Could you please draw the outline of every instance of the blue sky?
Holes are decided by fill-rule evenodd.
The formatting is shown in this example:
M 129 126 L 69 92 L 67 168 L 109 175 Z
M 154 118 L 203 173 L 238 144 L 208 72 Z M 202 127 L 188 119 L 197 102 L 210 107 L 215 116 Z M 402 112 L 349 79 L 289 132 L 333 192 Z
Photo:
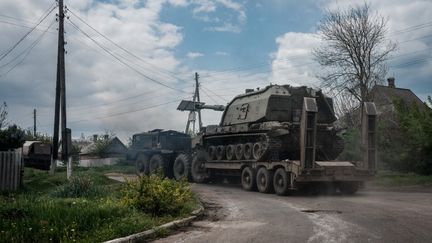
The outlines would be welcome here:
M 82 132 L 87 136 L 109 130 L 113 131 L 124 140 L 133 133 L 159 128 L 183 130 L 188 114 L 176 110 L 179 100 L 188 98 L 192 95 L 195 72 L 199 72 L 203 101 L 210 104 L 224 104 L 247 88 L 262 87 L 270 83 L 298 85 L 321 86 L 317 77 L 321 69 L 313 59 L 312 50 L 322 44 L 317 36 L 317 24 L 323 16 L 325 9 L 344 9 L 360 2 L 356 0 L 308 0 L 304 1 L 284 0 L 123 0 L 108 1 L 87 0 L 65 0 L 65 4 L 70 8 L 69 19 L 65 23 L 67 46 L 66 69 L 68 120 L 74 137 L 79 137 Z M 4 59 L 0 61 L 0 101 L 8 102 L 10 122 L 28 128 L 32 126 L 32 112 L 35 107 L 38 111 L 38 130 L 51 135 L 52 129 L 56 64 L 56 33 L 55 10 L 21 44 Z M 389 61 L 389 76 L 395 76 L 397 87 L 411 88 L 423 101 L 432 93 L 432 23 L 430 17 L 432 2 L 425 0 L 370 0 L 372 13 L 378 13 L 388 19 L 388 38 L 400 45 Z M 1 0 L 0 5 L 0 51 L 6 50 L 25 34 L 55 1 L 51 0 Z M 204 111 L 204 124 L 217 124 L 222 114 L 218 112 Z M 27 56 L 19 55 L 38 39 L 51 23 L 51 27 Z M 86 25 L 86 23 L 110 39 L 105 39 Z M 109 42 L 114 42 L 134 55 L 130 55 Z M 161 86 L 158 82 L 175 88 L 171 89 Z M 94 40 L 83 35 L 83 31 Z M 106 49 L 101 49 L 95 42 Z

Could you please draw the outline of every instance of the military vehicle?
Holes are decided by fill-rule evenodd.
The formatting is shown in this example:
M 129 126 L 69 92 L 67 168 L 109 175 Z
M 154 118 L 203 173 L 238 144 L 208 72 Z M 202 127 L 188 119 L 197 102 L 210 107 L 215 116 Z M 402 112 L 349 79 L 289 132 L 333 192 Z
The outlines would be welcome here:
M 39 141 L 26 141 L 23 146 L 22 153 L 23 160 L 24 164 L 24 166 L 44 170 L 50 170 L 51 160 L 52 148 L 51 144 Z
M 375 121 L 376 111 L 373 103 L 365 103 L 363 111 L 363 123 L 365 162 L 334 161 L 343 149 L 343 141 L 334 127 L 335 117 L 332 99 L 324 95 L 321 91 L 306 87 L 294 87 L 287 85 L 271 85 L 261 90 L 246 90 L 246 93 L 235 97 L 224 110 L 220 124 L 205 127 L 200 134 L 191 141 L 194 149 L 191 175 L 195 181 L 200 182 L 219 174 L 224 175 L 240 175 L 243 188 L 247 190 L 253 190 L 257 188 L 260 192 L 268 193 L 274 190 L 278 195 L 283 195 L 302 186 L 310 185 L 316 182 L 321 183 L 331 183 L 343 193 L 354 193 L 363 181 L 371 177 L 375 172 Z
M 153 173 L 161 169 L 166 176 L 170 178 L 180 179 L 184 177 L 190 179 L 191 153 L 191 137 L 186 134 L 171 130 L 165 131 L 161 129 L 156 129 L 151 131 L 133 135 L 131 146 L 127 154 L 127 160 L 135 160 L 137 172 L 141 175 Z

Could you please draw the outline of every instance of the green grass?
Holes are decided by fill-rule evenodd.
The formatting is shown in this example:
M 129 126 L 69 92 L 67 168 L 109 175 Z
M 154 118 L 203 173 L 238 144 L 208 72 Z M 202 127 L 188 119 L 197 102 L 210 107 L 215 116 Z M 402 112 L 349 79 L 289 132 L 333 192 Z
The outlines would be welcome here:
M 54 176 L 39 170 L 25 168 L 24 177 L 24 187 L 22 191 L 16 193 L 0 196 L 0 242 L 75 242 L 99 242 L 125 236 L 146 230 L 178 218 L 186 217 L 196 206 L 196 202 L 192 200 L 186 210 L 177 215 L 164 215 L 155 217 L 123 203 L 122 193 L 123 185 L 104 176 L 104 173 L 110 172 L 107 168 L 101 169 L 76 169 L 73 174 L 91 179 L 91 193 L 77 198 L 71 197 L 65 197 L 65 194 L 55 192 L 66 190 L 70 185 L 66 179 L 66 172 L 61 169 Z
M 379 171 L 375 179 L 375 183 L 382 186 L 398 187 L 401 186 L 413 186 L 418 185 L 423 186 L 432 185 L 432 176 L 428 176 L 420 175 L 413 173 L 404 173 L 388 171 Z

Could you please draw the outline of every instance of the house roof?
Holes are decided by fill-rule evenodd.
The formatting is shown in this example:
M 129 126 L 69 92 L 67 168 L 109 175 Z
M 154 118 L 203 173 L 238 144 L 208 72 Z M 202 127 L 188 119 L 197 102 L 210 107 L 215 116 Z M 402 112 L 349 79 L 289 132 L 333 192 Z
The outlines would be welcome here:
M 380 85 L 375 85 L 371 91 L 372 100 L 376 105 L 380 106 L 387 105 L 391 105 L 397 99 L 402 99 L 405 103 L 409 105 L 414 104 L 421 108 L 425 106 L 425 104 L 409 89 L 392 87 Z
M 127 149 L 127 147 L 116 137 L 109 139 L 109 143 L 106 153 L 116 153 L 119 151 L 115 149 L 112 147 L 116 145 L 122 147 L 119 149 L 124 150 L 125 153 Z M 90 154 L 94 151 L 96 144 L 93 142 L 83 147 L 81 150 L 80 154 L 84 155 L 85 154 Z

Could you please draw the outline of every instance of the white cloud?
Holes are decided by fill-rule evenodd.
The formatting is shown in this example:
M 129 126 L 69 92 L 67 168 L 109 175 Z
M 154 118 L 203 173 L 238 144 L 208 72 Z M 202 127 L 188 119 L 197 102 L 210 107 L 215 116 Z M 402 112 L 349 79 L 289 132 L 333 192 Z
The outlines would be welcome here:
M 224 32 L 228 32 L 239 33 L 241 32 L 241 28 L 238 26 L 231 23 L 229 23 L 225 22 L 224 24 L 220 26 L 216 26 L 206 27 L 205 30 L 207 31 Z
M 230 54 L 226 52 L 221 51 L 217 51 L 216 50 L 215 55 L 222 56 L 230 56 Z
M 432 86 L 427 83 L 432 73 L 432 63 L 429 57 L 429 49 L 432 48 L 432 43 L 426 38 L 420 38 L 431 34 L 431 30 L 429 26 L 421 24 L 430 23 L 430 12 L 432 12 L 432 2 L 419 0 L 415 1 L 395 0 L 374 0 L 370 1 L 371 9 L 373 14 L 377 13 L 384 17 L 388 20 L 388 32 L 387 37 L 392 40 L 399 43 L 399 47 L 389 62 L 389 75 L 396 76 L 396 85 L 400 87 L 412 88 L 414 92 L 419 94 L 424 97 L 425 89 L 431 92 Z M 319 86 L 316 76 L 320 72 L 320 68 L 315 62 L 311 53 L 314 48 L 318 47 L 319 41 L 316 37 L 316 33 L 298 33 L 288 32 L 276 38 L 278 48 L 276 52 L 272 54 L 272 81 L 282 81 L 302 85 L 306 85 Z M 334 10 L 343 9 L 364 3 L 354 0 L 343 1 L 327 0 L 323 0 L 318 3 L 323 10 L 328 9 Z M 410 27 L 422 25 L 418 28 L 412 28 L 408 31 L 399 31 Z M 414 61 L 414 65 L 407 65 L 411 62 Z
M 188 52 L 186 56 L 191 59 L 193 59 L 204 56 L 204 54 L 199 52 Z

